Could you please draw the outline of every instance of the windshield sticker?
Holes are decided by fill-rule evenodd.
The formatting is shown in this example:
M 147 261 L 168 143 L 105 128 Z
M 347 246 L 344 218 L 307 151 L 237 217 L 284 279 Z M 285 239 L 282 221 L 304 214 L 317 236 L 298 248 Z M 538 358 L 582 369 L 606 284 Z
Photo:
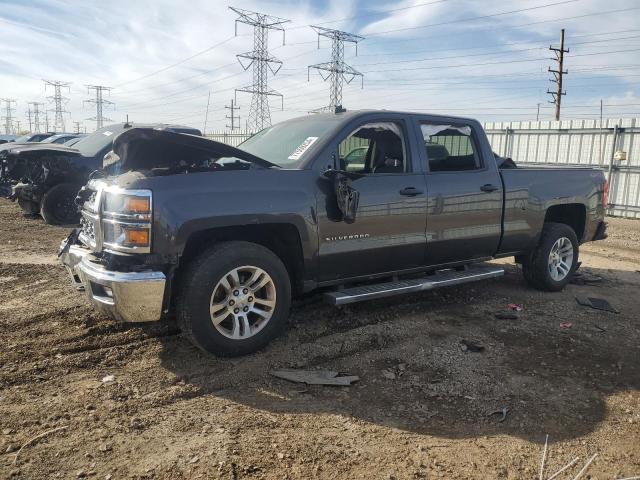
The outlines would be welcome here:
M 296 149 L 288 158 L 288 160 L 299 160 L 301 157 L 308 149 L 319 137 L 307 137 L 305 141 L 298 147 Z
M 104 134 L 102 135 L 109 136 L 113 135 L 113 132 L 110 131 L 106 131 L 102 133 Z

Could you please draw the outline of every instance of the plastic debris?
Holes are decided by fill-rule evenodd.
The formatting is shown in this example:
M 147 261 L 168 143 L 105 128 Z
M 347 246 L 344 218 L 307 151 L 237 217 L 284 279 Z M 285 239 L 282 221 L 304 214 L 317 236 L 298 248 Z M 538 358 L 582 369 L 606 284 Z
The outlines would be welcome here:
M 571 329 L 573 326 L 573 324 L 568 322 L 564 323 L 560 323 L 559 327 L 563 330 Z
M 488 416 L 498 415 L 502 415 L 501 416 L 498 420 L 499 424 L 505 421 L 510 410 L 506 407 L 505 407 L 500 410 L 495 411 L 488 414 Z
M 516 320 L 520 317 L 515 313 L 508 312 L 506 313 L 496 313 L 495 316 L 496 319 L 507 320 Z
M 342 374 L 338 372 L 326 370 L 307 370 L 286 369 L 274 370 L 270 371 L 270 375 L 290 381 L 300 383 L 304 383 L 308 385 L 321 385 L 344 386 L 349 386 L 353 383 L 358 381 L 360 377 Z
M 514 311 L 519 312 L 523 310 L 523 305 L 520 304 L 510 303 L 506 306 L 510 309 Z
M 115 381 L 115 376 L 113 375 L 106 375 L 106 376 L 102 378 L 102 382 L 105 383 L 110 383 Z
M 599 310 L 605 311 L 613 313 L 619 313 L 619 311 L 609 303 L 606 299 L 594 297 L 576 296 L 575 298 L 577 302 L 581 305 L 589 307 L 594 309 Z
M 463 339 L 459 342 L 462 344 L 462 350 L 464 351 L 468 351 L 476 353 L 484 351 L 484 347 L 480 345 L 478 345 Z
M 603 282 L 603 277 L 584 272 L 577 272 L 573 274 L 569 282 L 576 285 L 595 285 Z

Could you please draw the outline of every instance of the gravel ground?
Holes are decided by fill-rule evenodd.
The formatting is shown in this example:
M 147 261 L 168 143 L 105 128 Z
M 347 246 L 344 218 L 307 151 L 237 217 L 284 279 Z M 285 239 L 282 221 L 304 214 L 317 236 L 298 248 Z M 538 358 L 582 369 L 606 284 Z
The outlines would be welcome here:
M 294 304 L 289 332 L 260 353 L 237 359 L 220 359 L 203 354 L 184 340 L 171 322 L 143 326 L 117 324 L 93 311 L 80 293 L 70 287 L 64 270 L 55 263 L 55 249 L 68 230 L 44 225 L 40 218 L 23 218 L 15 204 L 0 200 L 0 476 L 24 479 L 79 478 L 237 479 L 244 478 L 286 479 L 537 478 L 545 437 L 549 434 L 548 476 L 579 455 L 580 461 L 563 478 L 573 478 L 590 455 L 599 454 L 587 472 L 593 480 L 640 476 L 640 294 L 640 221 L 610 219 L 610 239 L 582 247 L 582 270 L 604 277 L 601 284 L 589 286 L 570 285 L 563 293 L 542 293 L 527 288 L 516 266 L 506 262 L 507 274 L 501 279 L 443 290 L 358 304 L 340 309 L 325 306 L 316 295 Z M 306 387 L 271 377 L 268 371 L 282 367 L 330 369 L 357 375 L 362 379 L 351 387 Z M 587 294 L 607 298 L 621 313 L 617 314 L 591 310 L 576 304 L 574 296 Z M 493 316 L 512 302 L 525 305 L 517 320 L 498 320 Z M 481 354 L 462 350 L 461 339 L 484 346 Z M 491 412 L 510 409 L 504 422 Z

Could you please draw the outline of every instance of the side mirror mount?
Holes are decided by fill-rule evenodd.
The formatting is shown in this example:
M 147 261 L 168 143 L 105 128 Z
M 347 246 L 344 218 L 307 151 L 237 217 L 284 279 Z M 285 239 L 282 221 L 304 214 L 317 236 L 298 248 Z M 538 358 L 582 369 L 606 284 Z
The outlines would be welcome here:
M 342 214 L 343 220 L 347 223 L 355 223 L 359 200 L 359 193 L 352 185 L 352 181 L 363 176 L 362 174 L 357 174 L 348 172 L 341 170 L 328 169 L 322 174 L 328 179 L 332 181 L 337 204 L 338 208 Z

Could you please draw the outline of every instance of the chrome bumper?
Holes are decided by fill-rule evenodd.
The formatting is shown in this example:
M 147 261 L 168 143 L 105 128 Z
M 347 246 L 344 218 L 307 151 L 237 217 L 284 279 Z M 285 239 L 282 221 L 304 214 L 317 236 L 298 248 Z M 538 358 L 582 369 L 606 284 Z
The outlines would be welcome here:
M 90 302 L 98 309 L 119 321 L 128 322 L 147 322 L 160 320 L 162 311 L 166 278 L 164 274 L 158 271 L 136 272 L 121 272 L 108 270 L 95 259 L 90 250 L 73 244 L 66 249 L 66 240 L 61 246 L 60 260 L 70 274 L 73 285 L 80 290 L 84 290 Z

